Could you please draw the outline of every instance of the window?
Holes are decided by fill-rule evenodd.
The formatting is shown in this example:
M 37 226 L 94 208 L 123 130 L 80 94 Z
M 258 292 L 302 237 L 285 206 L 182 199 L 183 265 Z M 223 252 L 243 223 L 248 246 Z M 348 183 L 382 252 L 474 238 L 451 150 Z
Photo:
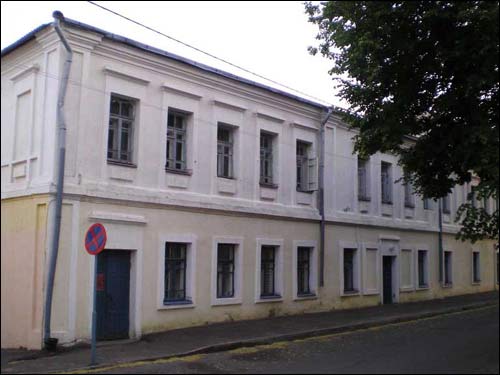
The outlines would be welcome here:
M 481 279 L 480 274 L 480 253 L 478 252 L 473 252 L 473 282 L 476 283 L 480 283 Z
M 297 295 L 307 295 L 312 294 L 310 284 L 311 261 L 311 257 L 312 249 L 309 247 L 297 247 L 297 283 Z
M 217 131 L 217 176 L 225 178 L 233 178 L 233 130 L 229 127 L 219 124 Z
M 186 300 L 186 272 L 187 244 L 183 243 L 171 243 L 167 242 L 165 245 L 165 275 L 164 304 Z
M 445 286 L 451 286 L 453 282 L 452 275 L 452 252 L 450 251 L 445 251 L 444 254 L 444 282 Z
M 273 140 L 274 136 L 272 134 L 261 132 L 260 137 L 260 183 L 262 184 L 273 185 Z
M 217 255 L 217 298 L 230 298 L 234 297 L 235 293 L 234 273 L 235 269 L 235 244 L 218 244 Z
M 117 95 L 111 95 L 110 106 L 110 113 L 108 135 L 108 152 L 107 156 L 108 160 L 124 163 L 132 163 L 132 152 L 133 138 L 135 107 L 135 101 L 116 96 Z
M 450 196 L 448 195 L 444 197 L 443 196 L 442 201 L 443 213 L 446 214 L 450 214 Z
M 311 144 L 301 141 L 297 140 L 296 149 L 296 161 L 297 185 L 296 190 L 303 192 L 311 192 L 317 189 L 316 168 L 317 164 L 316 162 L 316 158 L 309 157 L 310 154 Z
M 428 286 L 428 271 L 427 267 L 428 267 L 427 259 L 428 255 L 426 250 L 418 250 L 418 287 L 421 288 L 427 288 Z
M 387 204 L 392 204 L 392 184 L 391 167 L 391 163 L 381 162 L 381 181 L 382 199 L 382 203 Z
M 432 208 L 431 204 L 431 200 L 428 198 L 423 198 L 423 208 L 426 210 L 431 210 Z
M 477 206 L 477 200 L 476 188 L 474 186 L 470 188 L 472 189 L 468 195 L 468 200 L 472 201 L 471 202 L 472 207 L 476 208 Z
M 405 183 L 404 184 L 404 201 L 405 207 L 409 208 L 413 208 L 415 207 L 414 198 L 413 193 L 414 195 L 413 187 L 411 183 L 409 182 Z
M 344 249 L 344 263 L 343 268 L 344 266 L 344 292 L 357 292 L 355 285 L 355 257 L 356 249 Z
M 369 187 L 368 174 L 368 160 L 364 159 L 358 157 L 358 200 L 363 201 L 370 201 Z
M 187 115 L 177 112 L 169 110 L 168 116 L 167 131 L 166 160 L 166 169 L 182 171 L 186 171 L 187 168 L 186 163 L 186 142 L 187 130 L 186 132 Z
M 261 251 L 261 297 L 267 297 L 276 296 L 276 287 L 275 285 L 276 281 L 275 277 L 276 273 L 276 246 L 262 246 Z

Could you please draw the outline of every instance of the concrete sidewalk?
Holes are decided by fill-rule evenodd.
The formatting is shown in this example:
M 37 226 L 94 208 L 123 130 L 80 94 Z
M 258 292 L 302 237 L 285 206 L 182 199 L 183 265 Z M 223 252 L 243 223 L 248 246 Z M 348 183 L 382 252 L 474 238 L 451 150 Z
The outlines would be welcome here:
M 349 331 L 428 317 L 498 304 L 498 292 L 490 292 L 429 301 L 372 307 L 360 309 L 316 313 L 257 320 L 224 323 L 174 330 L 162 333 L 146 335 L 139 341 L 100 346 L 97 350 L 98 367 L 125 362 L 148 360 L 213 352 L 232 349 L 245 346 L 251 346 L 275 342 Z M 41 373 L 67 371 L 87 368 L 90 361 L 90 347 L 86 346 L 69 349 L 53 354 L 42 352 L 30 352 L 15 350 L 2 350 L 2 373 Z

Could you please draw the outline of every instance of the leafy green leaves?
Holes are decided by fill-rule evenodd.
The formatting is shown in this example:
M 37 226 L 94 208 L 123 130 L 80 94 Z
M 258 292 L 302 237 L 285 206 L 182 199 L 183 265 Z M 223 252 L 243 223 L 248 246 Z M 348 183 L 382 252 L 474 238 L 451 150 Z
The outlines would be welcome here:
M 311 22 L 318 26 L 319 47 L 310 47 L 310 53 L 319 53 L 332 60 L 333 66 L 330 72 L 341 86 L 340 94 L 351 106 L 344 120 L 360 132 L 355 138 L 355 151 L 364 156 L 379 152 L 390 152 L 400 156 L 400 163 L 408 173 L 417 193 L 430 198 L 440 198 L 446 196 L 454 186 L 470 182 L 472 175 L 479 177 L 479 189 L 489 197 L 498 198 L 499 176 L 499 76 L 499 3 L 495 1 L 448 2 L 408 1 L 393 2 L 365 1 L 330 1 L 319 4 L 305 3 L 305 8 Z M 463 226 L 458 238 L 465 239 L 498 238 L 498 213 L 481 213 L 464 204 L 456 217 Z

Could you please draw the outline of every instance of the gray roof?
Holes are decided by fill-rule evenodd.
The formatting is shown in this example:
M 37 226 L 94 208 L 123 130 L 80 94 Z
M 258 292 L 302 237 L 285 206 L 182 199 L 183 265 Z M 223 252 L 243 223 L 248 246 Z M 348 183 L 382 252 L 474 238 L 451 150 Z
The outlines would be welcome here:
M 220 76 L 248 85 L 292 99 L 314 107 L 325 110 L 330 107 L 324 105 L 278 89 L 247 79 L 233 74 L 186 58 L 133 40 L 74 20 L 64 18 L 63 22 L 68 25 L 73 27 L 103 35 L 103 37 L 118 43 L 121 43 L 134 48 L 165 57 L 210 73 Z M 23 45 L 36 38 L 36 34 L 53 24 L 47 23 L 38 27 L 14 43 L 8 46 L 1 51 L 2 58 Z M 334 108 L 338 114 L 344 111 L 339 108 Z

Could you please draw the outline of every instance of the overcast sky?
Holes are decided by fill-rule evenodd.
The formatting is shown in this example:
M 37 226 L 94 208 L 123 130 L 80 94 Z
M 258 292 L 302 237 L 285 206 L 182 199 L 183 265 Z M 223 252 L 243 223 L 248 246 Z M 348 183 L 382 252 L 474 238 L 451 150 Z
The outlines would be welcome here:
M 307 50 L 308 45 L 317 45 L 315 38 L 317 27 L 308 22 L 303 3 L 298 1 L 256 2 L 197 2 L 193 1 L 175 2 L 119 1 L 115 2 L 99 1 L 98 3 L 168 35 L 259 74 L 333 104 L 345 107 L 335 95 L 334 83 L 328 73 L 332 62 L 320 56 L 310 56 Z M 28 2 L 1 1 L 1 48 L 8 46 L 41 24 L 53 21 L 52 12 L 59 9 L 67 17 L 145 43 L 270 86 L 276 85 L 256 77 L 176 43 L 86 2 L 44 1 Z M 277 87 L 285 91 L 291 91 L 281 87 Z M 306 96 L 295 92 L 298 96 Z

